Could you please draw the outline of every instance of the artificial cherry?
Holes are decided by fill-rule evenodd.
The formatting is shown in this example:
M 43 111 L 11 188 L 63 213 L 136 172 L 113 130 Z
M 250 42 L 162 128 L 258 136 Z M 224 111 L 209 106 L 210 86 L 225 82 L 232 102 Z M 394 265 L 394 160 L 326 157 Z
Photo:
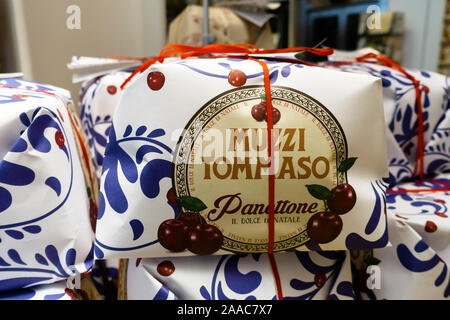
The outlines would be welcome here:
M 161 275 L 167 277 L 171 275 L 175 271 L 175 267 L 173 263 L 171 261 L 167 260 L 165 260 L 158 264 L 157 268 L 157 272 Z
M 277 108 L 273 107 L 272 110 L 272 115 L 273 125 L 274 125 L 279 122 L 280 118 L 281 118 L 281 114 L 279 110 Z M 266 111 L 265 116 L 266 122 L 267 120 L 267 113 Z
M 107 87 L 107 92 L 111 95 L 112 95 L 116 94 L 117 90 L 116 86 L 112 85 L 111 85 Z
M 228 76 L 228 82 L 232 85 L 236 87 L 238 87 L 242 86 L 246 83 L 247 79 L 247 77 L 243 71 L 239 70 L 236 69 L 231 71 L 230 72 Z
M 252 107 L 251 114 L 256 121 L 262 121 L 266 119 L 266 103 L 267 102 L 263 101 L 262 102 Z
M 159 226 L 158 231 L 158 240 L 163 247 L 173 252 L 178 252 L 182 251 L 186 249 L 188 237 L 188 232 L 189 228 L 187 224 L 182 221 L 175 219 L 170 219 L 165 221 Z
M 436 231 L 437 229 L 437 225 L 432 221 L 427 221 L 425 225 L 425 231 L 431 233 Z
M 178 219 L 184 222 L 189 227 L 190 231 L 194 230 L 196 226 L 200 224 L 205 222 L 206 221 L 202 218 L 200 218 L 199 214 L 194 212 L 182 212 L 179 217 Z
M 309 237 L 312 241 L 316 243 L 323 244 L 330 242 L 336 238 L 340 234 L 343 225 L 342 220 L 339 215 L 332 212 L 320 212 L 313 215 L 309 220 L 307 224 L 307 232 Z
M 351 185 L 347 183 L 345 183 L 337 186 L 331 190 L 332 194 L 331 199 L 327 200 L 327 204 L 330 210 L 331 211 L 338 214 L 344 214 L 350 211 L 354 206 L 356 202 L 356 195 L 355 191 Z
M 147 77 L 147 83 L 150 89 L 154 90 L 155 91 L 160 90 L 163 86 L 165 82 L 165 77 L 163 73 L 158 71 L 152 71 L 154 72 L 150 72 Z
M 55 141 L 57 145 L 61 148 L 64 146 L 65 142 L 64 136 L 63 136 L 62 132 L 58 130 L 57 132 L 56 130 L 55 137 Z
M 222 245 L 223 241 L 223 236 L 220 230 L 214 226 L 207 224 L 198 224 L 189 234 L 187 247 L 189 251 L 198 255 L 207 255 L 212 254 L 220 249 Z
M 325 274 L 321 272 L 317 272 L 314 277 L 314 281 L 315 285 L 319 288 L 322 288 L 325 284 L 327 279 Z

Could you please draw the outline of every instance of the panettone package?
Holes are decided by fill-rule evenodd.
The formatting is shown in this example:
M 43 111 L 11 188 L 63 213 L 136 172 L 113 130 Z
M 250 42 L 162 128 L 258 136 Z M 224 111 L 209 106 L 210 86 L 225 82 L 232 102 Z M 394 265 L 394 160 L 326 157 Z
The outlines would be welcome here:
M 93 182 L 90 161 L 76 115 L 71 109 L 70 94 L 67 90 L 15 78 L 0 78 L 0 230 L 0 296 L 10 296 L 20 289 L 58 282 L 66 283 L 65 279 L 78 276 L 91 269 L 93 263 L 94 235 L 97 207 L 95 197 L 97 189 Z M 31 294 L 31 289 L 22 291 Z
M 292 249 L 303 250 L 340 250 L 358 248 L 379 248 L 388 245 L 385 210 L 386 183 L 383 179 L 388 176 L 381 80 L 371 76 L 352 74 L 294 63 L 233 57 L 216 57 L 179 60 L 154 64 L 148 68 L 140 68 L 137 76 L 127 84 L 114 116 L 105 153 L 101 182 L 95 253 L 97 258 L 130 257 L 156 257 L 217 254 L 278 252 Z
M 373 58 L 380 57 L 378 52 L 372 49 L 365 48 L 360 50 L 349 52 L 341 52 L 337 51 L 329 57 L 330 61 L 323 64 L 324 67 L 337 68 L 347 72 L 371 75 L 381 79 L 383 86 L 384 105 L 390 176 L 390 183 L 394 185 L 399 182 L 420 176 L 419 158 L 423 157 L 423 165 L 422 174 L 427 175 L 433 175 L 448 171 L 450 167 L 449 129 L 450 119 L 450 110 L 449 106 L 450 94 L 448 77 L 429 71 L 405 69 L 395 64 L 386 63 Z M 365 56 L 370 58 L 357 59 Z M 373 54 L 372 58 L 366 54 Z M 418 91 L 414 90 L 417 85 Z

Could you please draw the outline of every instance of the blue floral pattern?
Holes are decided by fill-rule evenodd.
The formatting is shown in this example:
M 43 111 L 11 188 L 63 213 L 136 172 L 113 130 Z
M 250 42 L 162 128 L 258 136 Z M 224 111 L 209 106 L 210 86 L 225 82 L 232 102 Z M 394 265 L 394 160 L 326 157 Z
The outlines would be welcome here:
M 387 199 L 389 239 L 393 247 L 374 250 L 374 256 L 382 261 L 379 265 L 382 277 L 381 289 L 373 289 L 362 297 L 368 299 L 450 299 L 450 273 L 448 269 L 450 240 L 448 235 L 450 192 L 445 191 L 437 192 L 409 193 L 387 193 Z M 430 180 L 405 182 L 396 186 L 391 190 L 398 191 L 447 188 L 440 183 L 450 183 L 450 174 L 441 174 Z M 419 287 L 423 290 L 410 290 Z
M 11 290 L 7 292 L 0 292 L 0 300 L 71 300 L 71 298 L 66 292 L 66 281 L 61 281 L 53 284 L 46 285 L 42 285 L 21 289 L 17 289 Z
M 81 89 L 79 110 L 80 114 L 81 124 L 84 130 L 91 152 L 98 176 L 100 179 L 104 154 L 108 139 L 113 116 L 115 109 L 122 95 L 120 88 L 121 83 L 129 76 L 129 72 L 122 71 L 95 78 L 84 83 Z
M 399 71 L 375 64 L 365 63 L 355 63 L 355 64 L 339 66 L 341 70 L 349 72 L 362 73 L 381 78 L 384 89 L 384 101 L 387 115 L 386 123 L 389 130 L 387 134 L 393 137 L 392 142 L 388 136 L 389 152 L 389 158 L 391 185 L 415 177 L 414 166 L 416 160 L 418 128 L 417 105 L 414 83 Z M 425 151 L 424 156 L 425 174 L 435 174 L 450 169 L 450 147 L 449 140 L 450 128 L 449 79 L 445 76 L 429 72 L 408 70 L 420 83 L 420 87 L 423 115 L 423 123 L 425 135 Z
M 168 276 L 158 274 L 157 267 L 164 259 L 145 259 L 136 267 L 134 258 L 129 261 L 129 274 L 127 291 L 129 299 L 151 299 L 158 300 L 181 299 L 226 300 L 276 300 L 277 296 L 273 275 L 268 258 L 266 254 L 173 258 L 169 259 L 174 266 L 174 273 Z M 351 282 L 351 273 L 348 255 L 344 252 L 290 252 L 275 254 L 280 273 L 284 297 L 288 300 L 337 299 L 354 299 L 353 289 L 347 285 Z M 315 279 L 319 274 L 326 278 L 324 283 L 318 283 Z M 184 277 L 187 271 L 191 276 Z
M 6 112 L 10 115 L 4 125 L 2 135 L 7 138 L 7 143 L 0 146 L 2 153 L 0 167 L 0 291 L 13 290 L 45 283 L 51 283 L 69 277 L 75 273 L 81 273 L 90 269 L 93 261 L 93 251 L 92 232 L 87 218 L 89 214 L 88 207 L 89 201 L 71 127 L 66 108 L 61 101 L 68 102 L 67 91 L 49 86 L 45 86 L 18 79 L 1 79 L 0 84 L 0 95 Z M 77 244 L 73 244 L 74 237 L 83 237 Z

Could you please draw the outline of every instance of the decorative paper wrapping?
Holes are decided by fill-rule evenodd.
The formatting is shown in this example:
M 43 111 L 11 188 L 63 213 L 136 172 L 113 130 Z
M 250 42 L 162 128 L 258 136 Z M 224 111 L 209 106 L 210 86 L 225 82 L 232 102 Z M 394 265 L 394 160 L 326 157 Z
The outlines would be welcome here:
M 0 292 L 0 300 L 103 300 L 102 296 L 98 292 L 90 276 L 86 274 L 83 274 L 80 281 L 81 289 L 68 289 L 68 282 L 76 283 L 74 279 L 64 280 L 48 284 L 38 285 L 25 288 L 9 290 L 8 291 Z
M 93 185 L 88 189 L 83 172 L 83 167 L 89 166 L 84 159 L 87 154 L 80 157 L 77 152 L 78 148 L 83 149 L 72 123 L 69 105 L 71 96 L 67 90 L 16 79 L 2 79 L 0 83 L 0 103 L 2 107 L 0 122 L 0 148 L 1 152 L 0 173 L 0 291 L 16 289 L 59 281 L 90 269 L 93 262 L 93 246 L 95 218 L 95 202 L 93 196 L 95 189 Z M 86 181 L 92 180 L 87 173 Z
M 51 284 L 34 286 L 29 288 L 17 289 L 1 293 L 0 294 L 0 300 L 72 300 L 72 298 L 66 291 L 66 281 L 60 281 Z
M 405 75 L 394 69 L 370 63 L 354 63 L 356 64 L 338 66 L 342 71 L 366 74 L 381 78 L 383 83 L 384 107 L 385 117 L 388 128 L 387 132 L 390 175 L 390 181 L 393 185 L 397 182 L 413 177 L 417 146 L 417 111 L 416 96 L 413 83 Z M 448 102 L 450 97 L 449 80 L 446 76 L 431 72 L 407 70 L 420 83 L 424 122 L 424 137 L 425 143 L 424 164 L 425 174 L 433 174 L 450 169 L 450 145 L 449 141 L 450 127 L 450 106 Z M 364 50 L 343 54 L 339 52 L 329 58 L 332 60 L 351 61 L 369 50 Z M 330 63 L 323 66 L 336 67 Z
M 264 93 L 262 70 L 258 62 L 235 59 L 191 59 L 155 65 L 141 74 L 124 92 L 114 117 L 104 160 L 95 252 L 98 258 L 134 257 L 148 257 L 190 255 L 188 251 L 177 253 L 169 252 L 157 242 L 157 229 L 162 222 L 175 216 L 178 211 L 175 205 L 168 203 L 166 195 L 173 186 L 178 196 L 185 195 L 184 186 L 173 182 L 173 157 L 177 161 L 185 155 L 177 143 L 184 128 L 194 128 L 210 116 L 224 110 L 237 111 L 223 121 L 224 128 L 258 128 L 258 134 L 266 131 L 266 123 L 254 120 L 251 115 L 252 106 L 261 102 L 260 94 Z M 309 241 L 305 228 L 310 214 L 303 214 L 294 236 L 295 244 L 283 242 L 281 236 L 290 237 L 278 226 L 287 224 L 277 223 L 278 238 L 274 240 L 281 243 L 275 250 L 287 249 L 296 246 L 301 250 L 331 250 L 366 247 L 383 247 L 388 243 L 383 199 L 386 186 L 382 180 L 387 172 L 381 90 L 381 82 L 375 78 L 286 63 L 268 61 L 274 105 L 280 109 L 281 121 L 274 128 L 295 128 L 307 127 L 306 150 L 304 154 L 312 159 L 323 156 L 331 161 L 330 170 L 336 173 L 337 165 L 348 157 L 358 157 L 354 166 L 345 175 L 341 173 L 322 179 L 299 180 L 295 179 L 277 180 L 276 200 L 289 199 L 294 202 L 315 201 L 307 192 L 305 184 L 323 184 L 331 188 L 338 178 L 340 183 L 346 180 L 355 188 L 358 198 L 355 208 L 342 217 L 343 229 L 336 239 L 320 246 Z M 243 201 L 264 201 L 267 197 L 267 179 L 264 175 L 261 179 L 232 181 L 222 184 L 218 179 L 196 185 L 199 189 L 190 193 L 205 202 L 210 209 L 203 212 L 204 216 L 215 207 L 214 201 L 222 195 L 242 193 Z M 249 245 L 249 249 L 233 247 L 233 251 L 267 251 L 267 220 L 260 219 L 259 224 L 252 225 L 253 237 L 263 245 Z M 246 76 L 246 85 L 236 88 L 227 81 L 231 69 L 240 69 Z M 161 72 L 164 80 L 161 90 L 152 90 L 149 86 L 154 72 Z M 240 226 L 240 232 L 249 233 L 249 224 Z M 190 137 L 183 134 L 183 148 L 188 144 Z M 317 210 L 323 210 L 323 203 L 319 201 Z M 229 239 L 229 248 L 237 243 Z M 216 254 L 224 254 L 230 251 L 220 250 Z M 224 224 L 215 224 L 224 231 Z M 225 231 L 225 236 L 234 237 Z
M 251 254 L 247 255 L 212 256 L 202 257 L 152 258 L 139 260 L 129 259 L 126 284 L 127 288 L 127 299 L 132 300 L 172 300 L 176 299 L 213 300 L 226 300 L 230 299 L 245 300 L 267 300 L 276 299 L 276 288 L 267 254 Z M 285 299 L 299 299 L 303 300 L 316 299 L 331 299 L 348 300 L 354 299 L 354 293 L 352 287 L 350 261 L 348 252 L 301 252 L 300 251 L 275 254 L 281 277 Z
M 450 260 L 450 223 L 449 214 L 450 192 L 396 193 L 388 194 L 387 198 L 389 230 L 389 237 L 392 247 L 374 250 L 374 257 L 382 261 L 378 264 L 380 269 L 381 281 L 381 289 L 374 289 L 361 296 L 366 299 L 450 299 L 450 273 L 448 267 Z M 423 183 L 415 182 L 402 183 L 393 188 L 393 190 L 402 190 L 440 188 L 449 188 L 437 183 L 426 179 Z M 438 175 L 435 179 L 450 185 L 450 173 Z
M 71 65 L 71 69 L 77 70 L 89 68 L 91 74 L 90 79 L 88 73 L 82 74 L 88 79 L 84 82 L 80 91 L 79 104 L 79 112 L 81 120 L 81 124 L 89 145 L 93 162 L 95 167 L 97 178 L 100 179 L 104 153 L 114 112 L 117 106 L 123 91 L 119 89 L 123 81 L 132 73 L 127 71 L 117 69 L 117 65 L 121 65 L 125 62 L 129 67 L 130 61 L 122 62 L 109 59 L 82 57 L 73 57 Z M 92 269 L 92 279 L 99 294 L 105 299 L 105 289 L 110 294 L 117 290 L 117 283 L 119 259 L 109 259 L 102 262 L 95 263 Z M 98 72 L 99 68 L 106 68 L 104 71 Z M 92 75 L 92 69 L 98 71 Z M 80 76 L 79 75 L 73 78 L 77 80 Z M 103 268 L 98 264 L 103 263 Z M 111 68 L 110 72 L 107 68 Z
M 123 92 L 119 87 L 130 74 L 129 72 L 117 71 L 106 75 L 95 78 L 84 83 L 81 90 L 80 101 L 80 113 L 81 123 L 89 144 L 95 165 L 98 178 L 101 176 L 102 166 L 104 153 L 108 138 L 113 115 Z

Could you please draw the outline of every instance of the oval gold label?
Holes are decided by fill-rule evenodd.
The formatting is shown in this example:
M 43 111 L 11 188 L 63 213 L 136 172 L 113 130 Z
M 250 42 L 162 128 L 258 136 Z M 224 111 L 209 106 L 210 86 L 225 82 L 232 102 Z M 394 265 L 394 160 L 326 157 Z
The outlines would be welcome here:
M 347 145 L 343 130 L 332 114 L 322 104 L 305 94 L 289 88 L 272 86 L 272 103 L 281 115 L 272 132 L 274 159 L 273 168 L 269 167 L 267 122 L 252 115 L 252 107 L 261 108 L 264 86 L 248 86 L 226 92 L 205 104 L 191 119 L 181 137 L 175 155 L 173 176 L 174 188 L 177 196 L 189 195 L 200 199 L 209 207 L 201 213 L 207 222 L 219 228 L 224 237 L 223 249 L 235 252 L 268 252 L 268 176 L 272 169 L 275 176 L 275 225 L 274 252 L 299 247 L 309 240 L 306 230 L 307 222 L 312 215 L 324 210 L 324 203 L 312 197 L 305 186 L 309 184 L 317 184 L 331 187 L 346 182 L 346 174 L 337 171 L 337 164 L 347 158 Z

